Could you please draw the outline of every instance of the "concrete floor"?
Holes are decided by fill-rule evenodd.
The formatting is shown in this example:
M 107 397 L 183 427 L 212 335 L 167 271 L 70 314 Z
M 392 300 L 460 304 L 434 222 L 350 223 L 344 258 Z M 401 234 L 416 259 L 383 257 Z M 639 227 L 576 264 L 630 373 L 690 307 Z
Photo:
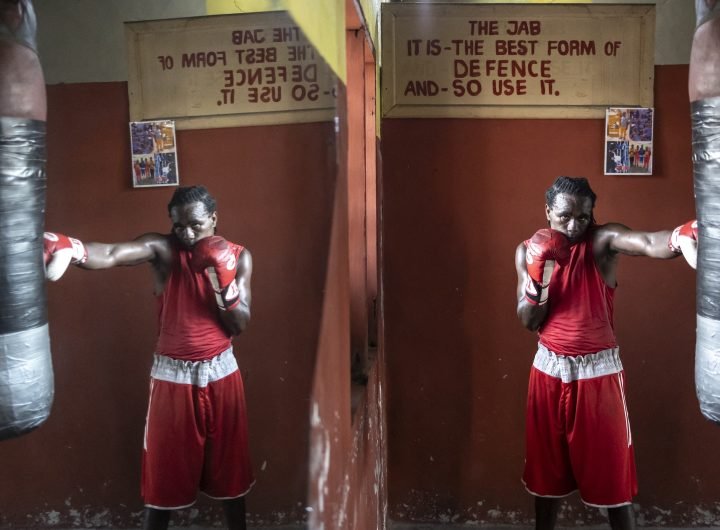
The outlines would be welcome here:
M 511 525 L 482 525 L 460 524 L 421 524 L 399 523 L 391 523 L 387 530 L 468 530 L 474 528 L 485 530 L 533 530 L 533 526 Z M 636 530 L 720 530 L 720 527 L 714 526 L 696 526 L 685 528 L 673 528 L 666 526 L 638 526 Z M 558 526 L 556 530 L 610 530 L 610 525 L 599 525 L 597 526 Z
M 455 525 L 442 525 L 438 526 L 428 525 L 422 525 L 418 526 L 410 525 L 397 525 L 390 522 L 387 530 L 451 530 L 460 529 L 461 526 Z M 77 527 L 69 528 L 49 527 L 36 528 L 30 527 L 18 527 L 18 530 L 48 530 L 48 528 L 52 528 L 52 530 L 140 530 L 136 527 L 132 528 L 92 527 Z M 248 530 L 308 530 L 305 525 L 281 525 L 279 526 L 248 526 Z M 215 526 L 199 526 L 195 525 L 185 526 L 178 526 L 170 525 L 169 530 L 218 530 L 225 527 Z M 505 530 L 531 530 L 530 528 L 516 527 L 510 527 Z M 466 530 L 471 527 L 465 524 L 462 528 Z M 485 527 L 484 530 L 495 530 L 489 527 Z M 694 528 L 691 530 L 704 530 L 702 529 Z M 582 530 L 592 530 L 589 527 Z M 356 529 L 359 530 L 373 530 L 371 529 Z
M 388 521 L 387 530 L 469 530 L 473 529 L 488 530 L 533 530 L 533 526 L 521 525 L 474 525 L 469 523 L 465 524 L 419 523 L 400 523 Z M 281 525 L 279 526 L 249 526 L 247 530 L 309 530 L 305 525 Z M 557 526 L 557 530 L 611 530 L 608 525 Z M 691 528 L 651 527 L 637 527 L 638 530 L 720 530 L 720 527 L 702 527 L 696 526 Z M 217 526 L 200 526 L 196 525 L 184 526 L 177 526 L 171 525 L 168 530 L 218 530 L 225 527 Z M 139 530 L 138 528 L 82 527 L 80 530 Z M 17 530 L 48 530 L 49 526 L 38 529 L 30 527 L 23 527 Z M 52 530 L 78 530 L 80 527 L 66 528 L 52 527 Z M 359 530 L 375 530 L 373 529 L 355 529 Z
M 389 521 L 387 530 L 469 530 L 473 529 L 486 530 L 533 530 L 533 526 L 521 525 L 484 525 L 462 524 L 422 523 L 400 523 Z M 706 527 L 696 526 L 683 528 L 665 527 L 637 526 L 637 530 L 720 530 L 720 527 Z M 247 530 L 309 530 L 303 525 L 282 525 L 280 526 L 249 526 Z M 558 526 L 556 530 L 610 530 L 609 525 L 581 525 L 579 526 Z M 217 530 L 224 527 L 216 526 L 175 526 L 171 525 L 169 530 Z M 104 527 L 100 528 L 82 527 L 82 530 L 140 530 L 136 528 L 116 528 Z M 60 528 L 52 527 L 52 530 L 79 530 L 79 527 L 67 528 Z M 48 526 L 41 529 L 34 529 L 30 527 L 23 527 L 21 530 L 47 530 Z M 375 530 L 373 529 L 355 529 L 359 530 Z

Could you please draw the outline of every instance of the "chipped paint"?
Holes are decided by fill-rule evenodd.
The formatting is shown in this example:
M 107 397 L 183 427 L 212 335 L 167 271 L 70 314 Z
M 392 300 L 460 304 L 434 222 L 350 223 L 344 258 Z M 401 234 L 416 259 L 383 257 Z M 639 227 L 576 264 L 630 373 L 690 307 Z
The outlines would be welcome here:
M 310 411 L 310 455 L 308 527 L 317 530 L 381 530 L 387 529 L 386 447 L 385 408 L 382 376 L 377 363 L 370 371 L 364 395 L 352 414 L 349 408 L 337 407 L 343 401 L 335 395 L 324 394 L 321 399 L 312 399 Z
M 310 514 L 310 526 L 317 530 L 325 529 L 323 519 L 325 508 L 325 499 L 328 494 L 328 477 L 330 466 L 330 434 L 322 424 L 319 412 L 319 404 L 313 400 L 311 415 L 311 446 L 309 467 L 310 471 L 311 483 L 314 483 L 316 506 L 310 506 L 308 510 Z

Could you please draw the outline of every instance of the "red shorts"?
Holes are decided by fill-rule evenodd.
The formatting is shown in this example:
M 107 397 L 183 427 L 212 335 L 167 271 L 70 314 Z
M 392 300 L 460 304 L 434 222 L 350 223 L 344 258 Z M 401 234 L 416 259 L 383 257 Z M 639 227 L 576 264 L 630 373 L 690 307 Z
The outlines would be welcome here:
M 242 379 L 232 350 L 228 349 L 212 359 L 198 362 L 180 361 L 156 354 L 151 374 L 149 403 L 145 429 L 141 488 L 145 506 L 160 509 L 174 509 L 190 506 L 195 502 L 198 489 L 213 498 L 222 499 L 236 498 L 246 494 L 254 482 L 248 449 L 247 420 Z
M 600 507 L 614 507 L 631 504 L 633 496 L 637 494 L 637 483 L 632 440 L 624 393 L 624 375 L 617 348 L 577 357 L 559 356 L 540 345 L 530 375 L 526 422 L 526 458 L 523 481 L 529 492 L 539 497 L 563 497 L 578 489 L 585 504 Z

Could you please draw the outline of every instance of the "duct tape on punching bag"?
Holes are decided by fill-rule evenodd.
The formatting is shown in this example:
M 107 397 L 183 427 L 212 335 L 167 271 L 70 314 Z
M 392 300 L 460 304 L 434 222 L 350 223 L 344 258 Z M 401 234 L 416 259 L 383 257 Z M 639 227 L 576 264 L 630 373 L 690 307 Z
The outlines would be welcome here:
M 701 411 L 706 418 L 720 424 L 720 97 L 700 100 L 691 103 L 693 162 L 694 181 L 699 230 L 697 280 L 697 330 L 695 368 L 696 391 Z
M 53 399 L 54 388 L 47 319 L 45 282 L 42 251 L 46 182 L 46 125 L 44 121 L 15 117 L 0 117 L 0 440 L 15 437 L 35 429 L 48 418 Z M 3 18 L 0 22 L 0 39 L 8 52 L 0 66 L 0 81 L 3 85 L 3 114 L 11 116 L 26 116 L 28 100 L 25 94 L 33 92 L 24 83 L 43 83 L 41 77 L 30 82 L 31 76 L 12 60 L 28 53 L 18 48 L 18 44 L 37 54 L 35 41 L 36 27 L 35 13 L 30 0 L 18 0 L 4 5 Z M 41 101 L 31 100 L 44 117 L 45 111 L 44 93 Z
M 0 117 L 0 247 L 0 377 L 0 440 L 18 436 L 36 428 L 48 418 L 53 399 L 54 388 L 47 319 L 47 308 L 42 250 L 46 181 L 45 167 L 46 159 L 46 122 L 34 120 Z

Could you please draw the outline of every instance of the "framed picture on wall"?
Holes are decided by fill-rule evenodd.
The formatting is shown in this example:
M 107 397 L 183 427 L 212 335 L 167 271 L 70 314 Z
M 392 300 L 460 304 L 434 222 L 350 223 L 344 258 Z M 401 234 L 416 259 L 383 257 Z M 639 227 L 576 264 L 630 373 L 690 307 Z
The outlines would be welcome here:
M 179 182 L 176 145 L 175 124 L 174 120 L 157 120 L 155 121 L 144 121 L 130 122 L 131 164 L 131 170 L 133 187 L 177 186 Z
M 605 167 L 604 174 L 609 175 L 625 174 L 630 175 L 652 175 L 654 154 L 653 139 L 654 109 L 637 107 L 612 107 L 606 109 L 604 152 Z

